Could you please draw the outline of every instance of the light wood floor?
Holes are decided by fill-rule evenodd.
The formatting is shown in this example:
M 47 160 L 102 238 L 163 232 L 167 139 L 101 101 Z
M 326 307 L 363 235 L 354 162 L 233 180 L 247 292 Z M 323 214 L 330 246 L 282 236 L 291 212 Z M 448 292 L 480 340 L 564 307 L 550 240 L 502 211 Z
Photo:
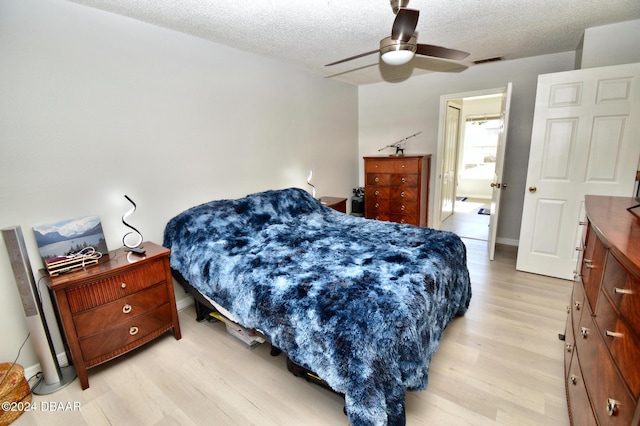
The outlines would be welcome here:
M 464 201 L 456 201 L 454 207 L 454 213 L 442 222 L 440 229 L 453 232 L 462 237 L 467 238 L 483 240 L 488 240 L 489 232 L 489 225 L 490 215 L 478 214 L 479 208 L 489 208 L 492 200 L 474 199 L 468 199 Z
M 250 350 L 226 333 L 222 324 L 195 323 L 193 306 L 180 312 L 183 339 L 177 342 L 170 333 L 146 347 L 89 371 L 90 388 L 83 392 L 77 380 L 65 388 L 47 396 L 33 396 L 38 411 L 23 414 L 14 424 L 18 426 L 35 425 L 255 425 L 348 425 L 341 398 L 290 374 L 286 369 L 284 356 L 270 357 L 267 344 Z M 558 339 L 558 333 L 563 333 L 571 282 L 515 271 L 515 248 L 499 245 L 494 262 L 487 261 L 486 242 L 465 239 L 468 249 L 468 262 L 473 284 L 473 296 L 468 314 L 454 320 L 446 330 L 430 368 L 430 382 L 425 392 L 407 392 L 407 425 L 568 425 L 563 376 L 563 344 Z M 80 403 L 80 411 L 41 411 L 42 402 Z

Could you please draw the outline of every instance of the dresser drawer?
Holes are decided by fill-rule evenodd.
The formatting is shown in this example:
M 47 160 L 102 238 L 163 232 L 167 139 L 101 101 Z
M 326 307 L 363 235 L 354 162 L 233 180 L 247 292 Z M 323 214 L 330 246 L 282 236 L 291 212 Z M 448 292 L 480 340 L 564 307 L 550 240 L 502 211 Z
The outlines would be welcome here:
M 390 189 L 390 199 L 400 200 L 413 201 L 418 201 L 418 193 L 417 188 L 410 188 L 394 187 Z
M 390 204 L 389 210 L 391 214 L 397 214 L 408 215 L 412 216 L 418 214 L 418 206 L 416 202 L 402 201 L 398 201 L 392 200 Z
M 388 220 L 399 223 L 404 224 L 409 224 L 418 226 L 420 225 L 419 218 L 419 216 L 390 214 Z
M 598 302 L 595 319 L 604 342 L 606 346 L 609 350 L 619 369 L 622 377 L 628 384 L 635 398 L 638 398 L 640 391 L 640 371 L 637 366 L 640 361 L 640 347 L 635 337 L 625 323 L 619 319 L 616 312 L 602 292 L 601 298 Z
M 366 178 L 366 185 L 373 186 L 389 186 L 391 179 L 391 175 L 387 174 L 375 173 L 367 173 Z
M 102 331 L 106 328 L 141 314 L 168 302 L 169 300 L 166 282 L 163 283 L 98 307 L 75 315 L 74 320 L 78 337 L 82 338 Z
M 171 305 L 167 303 L 144 314 L 139 315 L 107 329 L 102 332 L 80 340 L 80 345 L 83 357 L 87 361 L 110 354 L 124 346 L 136 341 L 159 329 L 171 327 Z
M 391 188 L 386 187 L 371 186 L 373 187 L 365 187 L 365 200 L 389 199 L 391 196 Z
M 387 213 L 389 212 L 390 204 L 390 200 L 380 199 L 365 199 L 365 206 L 367 214 L 377 214 L 382 212 Z
M 131 268 L 121 274 L 112 276 L 96 282 L 92 282 L 67 290 L 66 293 L 70 309 L 73 314 L 84 311 L 134 293 L 164 281 L 166 276 L 163 262 L 160 260 Z
M 417 173 L 419 169 L 419 158 L 385 158 L 383 159 L 365 159 L 365 172 L 370 172 L 391 173 L 398 172 Z
M 569 362 L 571 366 L 568 372 L 566 385 L 569 414 L 573 425 L 580 426 L 598 426 L 593 412 L 591 408 L 585 385 L 582 378 L 578 356 L 575 352 Z
M 404 187 L 413 188 L 417 187 L 418 183 L 418 176 L 415 174 L 391 174 L 390 177 L 390 186 L 397 187 Z
M 636 405 L 625 384 L 620 377 L 616 368 L 608 353 L 606 345 L 597 330 L 592 318 L 587 315 L 583 315 L 580 325 L 580 330 L 585 332 L 576 337 L 576 348 L 587 391 L 597 418 L 601 424 L 627 426 L 631 424 Z
M 603 242 L 597 236 L 596 232 L 590 227 L 588 231 L 587 244 L 582 262 L 581 270 L 586 298 L 592 310 L 595 310 L 600 287 L 602 281 L 607 252 Z
M 627 321 L 632 330 L 636 332 L 636 338 L 640 332 L 640 281 L 628 272 L 617 260 L 614 256 L 610 255 L 607 259 L 603 284 L 603 291 L 611 301 L 625 321 Z

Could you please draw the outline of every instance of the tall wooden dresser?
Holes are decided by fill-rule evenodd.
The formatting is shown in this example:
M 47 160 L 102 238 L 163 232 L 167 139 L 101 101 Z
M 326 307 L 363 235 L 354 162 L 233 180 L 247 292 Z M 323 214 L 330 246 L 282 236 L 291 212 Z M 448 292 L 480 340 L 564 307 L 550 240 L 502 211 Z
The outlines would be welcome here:
M 635 199 L 622 197 L 586 196 L 585 203 L 587 218 L 582 242 L 581 255 L 568 313 L 567 326 L 565 337 L 565 375 L 568 407 L 571 423 L 576 426 L 591 425 L 640 425 L 640 407 L 638 403 L 640 395 L 640 216 L 640 206 L 634 213 L 625 209 L 635 204 Z
M 427 226 L 428 216 L 428 204 L 430 165 L 431 155 L 408 155 L 404 156 L 378 156 L 364 157 L 365 189 L 365 218 L 411 224 L 419 226 Z

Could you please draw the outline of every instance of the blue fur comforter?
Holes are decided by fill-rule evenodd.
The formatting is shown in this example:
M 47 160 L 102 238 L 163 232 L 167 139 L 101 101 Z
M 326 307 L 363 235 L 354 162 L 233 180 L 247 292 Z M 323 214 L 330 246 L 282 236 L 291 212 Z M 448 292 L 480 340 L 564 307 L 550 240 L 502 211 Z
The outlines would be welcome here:
M 195 288 L 231 312 L 242 325 L 260 330 L 295 362 L 317 373 L 335 390 L 344 394 L 347 414 L 352 425 L 405 425 L 405 390 L 423 390 L 427 384 L 429 363 L 445 327 L 454 317 L 465 313 L 471 296 L 465 246 L 455 234 L 431 229 L 352 217 L 327 208 L 304 190 L 292 188 L 253 194 L 241 199 L 213 201 L 187 210 L 170 220 L 165 229 L 164 246 L 172 250 L 170 264 Z

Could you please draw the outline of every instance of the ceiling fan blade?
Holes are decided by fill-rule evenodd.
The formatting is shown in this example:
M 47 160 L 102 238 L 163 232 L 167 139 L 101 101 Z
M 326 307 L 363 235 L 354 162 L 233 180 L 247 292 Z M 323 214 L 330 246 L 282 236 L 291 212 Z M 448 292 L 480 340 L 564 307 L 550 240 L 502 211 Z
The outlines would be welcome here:
M 408 41 L 414 34 L 417 26 L 420 11 L 413 9 L 400 8 L 397 14 L 393 24 L 391 36 L 392 40 Z
M 462 51 L 433 45 L 423 44 L 417 44 L 416 54 L 446 59 L 455 60 L 461 60 L 469 56 L 469 53 Z
M 324 65 L 327 66 L 331 66 L 349 61 L 355 59 L 362 57 L 367 56 L 374 53 L 378 53 L 380 49 L 375 49 L 377 50 L 374 50 L 357 55 L 347 58 L 337 61 Z

